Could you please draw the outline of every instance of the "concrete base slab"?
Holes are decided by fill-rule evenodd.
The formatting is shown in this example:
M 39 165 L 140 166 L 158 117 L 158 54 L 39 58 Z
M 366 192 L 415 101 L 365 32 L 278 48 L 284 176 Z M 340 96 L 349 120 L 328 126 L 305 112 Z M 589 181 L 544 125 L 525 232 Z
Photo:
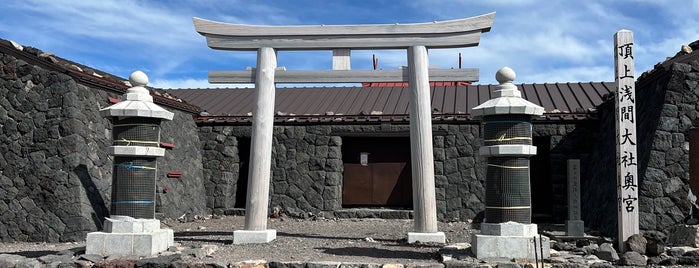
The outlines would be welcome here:
M 114 216 L 105 219 L 104 224 L 104 232 L 109 233 L 144 233 L 154 232 L 160 229 L 160 221 L 156 219 L 138 219 L 126 216 Z
M 427 233 L 409 232 L 408 235 L 408 243 L 412 244 L 417 242 L 424 243 L 439 243 L 444 244 L 446 241 L 445 235 L 443 232 Z
M 96 232 L 88 233 L 86 240 L 86 254 L 94 254 L 104 256 L 129 255 L 145 257 L 153 256 L 161 252 L 165 251 L 174 244 L 174 234 L 172 229 L 159 229 L 152 232 L 134 233 L 118 233 Z
M 541 258 L 542 250 L 544 259 L 550 258 L 550 239 L 542 235 L 540 240 L 539 235 L 533 236 L 509 236 L 487 235 L 474 234 L 472 238 L 472 245 L 471 249 L 473 253 L 478 259 L 491 258 L 506 258 L 510 259 L 514 258 L 529 259 Z
M 276 230 L 272 229 L 262 230 L 257 231 L 249 230 L 238 230 L 234 231 L 233 238 L 233 244 L 245 244 L 262 243 L 266 243 L 270 242 L 276 238 Z
M 584 232 L 584 221 L 580 220 L 567 220 L 566 223 L 566 236 L 577 236 L 581 237 L 585 235 Z
M 507 236 L 515 236 L 532 237 L 538 234 L 538 229 L 536 224 L 525 224 L 509 221 L 511 222 L 499 223 L 481 223 L 481 234 L 484 235 Z

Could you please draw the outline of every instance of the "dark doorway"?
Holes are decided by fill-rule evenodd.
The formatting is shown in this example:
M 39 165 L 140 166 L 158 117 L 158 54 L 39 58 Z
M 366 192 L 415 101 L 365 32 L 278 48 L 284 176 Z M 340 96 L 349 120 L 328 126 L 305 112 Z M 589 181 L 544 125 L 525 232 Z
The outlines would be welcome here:
M 250 138 L 244 137 L 237 137 L 238 145 L 239 169 L 239 173 L 238 180 L 236 186 L 236 191 L 234 208 L 245 208 L 246 204 L 249 166 L 250 150 L 251 142 Z
M 539 137 L 533 137 L 533 145 L 537 147 L 537 154 L 531 157 L 530 168 L 530 181 L 532 204 L 532 222 L 541 223 L 549 223 L 553 220 L 552 209 L 553 198 L 550 166 L 550 136 L 541 136 Z
M 344 137 L 342 146 L 344 166 L 343 181 L 343 207 L 377 207 L 412 208 L 412 188 L 410 158 L 410 137 Z

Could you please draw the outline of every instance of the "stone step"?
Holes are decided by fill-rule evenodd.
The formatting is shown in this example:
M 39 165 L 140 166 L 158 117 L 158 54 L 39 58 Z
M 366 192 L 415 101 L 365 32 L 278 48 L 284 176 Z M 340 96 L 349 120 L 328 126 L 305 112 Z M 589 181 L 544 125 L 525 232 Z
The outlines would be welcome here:
M 326 211 L 316 214 L 322 215 L 326 218 L 340 218 L 344 219 L 351 218 L 367 218 L 390 219 L 413 219 L 413 210 L 401 209 L 377 208 L 350 208 L 348 209 L 342 209 L 334 211 Z M 217 214 L 241 216 L 245 216 L 245 209 L 241 208 L 234 208 L 232 209 L 227 209 L 219 211 L 215 211 Z

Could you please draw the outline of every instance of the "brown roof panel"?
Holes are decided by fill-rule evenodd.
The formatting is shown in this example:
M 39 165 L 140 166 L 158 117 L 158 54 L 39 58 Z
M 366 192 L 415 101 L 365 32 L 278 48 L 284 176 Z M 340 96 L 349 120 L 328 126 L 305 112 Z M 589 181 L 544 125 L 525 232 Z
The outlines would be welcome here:
M 322 102 L 318 110 L 323 111 L 323 113 L 335 113 L 335 102 L 343 95 L 340 93 L 345 93 L 349 90 L 344 90 L 341 88 L 329 88 L 328 90 L 324 90 L 326 94 L 321 101 Z
M 531 84 L 521 84 L 523 85 L 519 85 L 520 90 L 522 93 L 523 98 L 524 98 L 531 102 L 540 106 L 541 106 L 541 101 L 533 85 Z
M 594 107 L 587 96 L 584 92 L 575 92 L 573 87 L 570 83 L 566 83 L 565 87 L 561 90 L 567 93 L 563 95 L 571 100 L 567 102 L 571 105 L 570 110 L 572 112 L 584 112 L 586 107 Z M 577 91 L 581 91 L 581 87 L 576 87 Z
M 300 100 L 300 94 L 293 94 L 292 89 L 288 88 L 281 88 L 276 91 L 275 103 L 276 107 L 275 106 L 275 111 L 283 111 L 290 112 L 294 109 L 294 105 L 298 105 L 297 100 Z
M 394 110 L 394 114 L 403 114 L 408 115 L 409 113 L 409 103 L 410 93 L 408 88 L 405 88 L 395 87 L 400 90 L 401 94 L 397 104 L 396 103 L 396 107 Z
M 570 112 L 570 110 L 566 109 L 569 107 L 568 106 L 560 91 L 560 88 L 558 83 L 554 84 L 543 84 L 546 89 L 553 102 L 553 109 L 549 110 L 545 110 L 550 112 L 554 110 L 554 109 L 559 111 L 557 112 Z
M 378 91 L 379 93 L 374 104 L 371 108 L 372 111 L 380 111 L 384 114 L 385 114 L 389 113 L 388 112 L 384 110 L 389 107 L 386 106 L 391 93 L 391 88 L 384 88 Z
M 477 87 L 477 99 L 476 106 L 479 104 L 484 102 L 490 99 L 490 91 L 489 86 L 490 88 L 489 84 L 487 87 L 480 87 L 482 86 Z M 474 107 L 470 107 L 471 109 Z
M 455 105 L 454 109 L 456 114 L 460 114 L 462 113 L 466 114 L 470 113 L 470 109 L 468 107 L 468 91 L 470 87 L 455 87 L 456 94 L 455 95 Z
M 432 111 L 434 112 L 443 113 L 444 109 L 445 87 L 441 86 L 434 86 L 432 91 L 431 94 L 432 94 L 431 99 L 432 99 L 431 103 Z
M 361 105 L 360 111 L 364 111 L 366 113 L 379 112 L 383 113 L 383 106 L 377 107 L 377 102 L 378 98 L 380 95 L 381 91 L 385 90 L 385 88 L 379 88 L 373 87 L 375 88 L 367 88 L 366 90 L 367 92 L 367 96 L 364 101 Z
M 390 92 L 390 94 L 385 104 L 386 105 L 386 109 L 384 112 L 388 114 L 396 114 L 396 108 L 398 105 L 399 101 L 401 98 L 402 91 L 400 87 L 390 87 L 386 89 Z
M 456 86 L 446 86 L 445 89 L 445 93 L 443 110 L 442 111 L 443 113 L 456 114 L 455 104 L 456 100 Z
M 275 111 L 281 112 L 275 121 L 314 122 L 336 122 L 340 121 L 355 122 L 404 121 L 408 119 L 410 95 L 409 88 L 401 86 L 390 87 L 279 88 L 276 92 L 276 104 Z M 536 104 L 544 107 L 550 119 L 578 118 L 573 116 L 556 116 L 550 112 L 558 109 L 558 115 L 585 113 L 594 109 L 604 101 L 603 96 L 609 94 L 614 87 L 614 82 L 595 83 L 522 84 L 518 85 L 523 97 Z M 248 113 L 252 111 L 254 104 L 254 89 L 191 89 L 167 90 L 172 94 L 206 110 L 213 116 L 229 117 L 220 120 L 232 120 L 239 123 L 249 122 Z M 432 86 L 430 92 L 436 120 L 468 120 L 468 115 L 472 108 L 491 98 L 495 85 L 471 85 L 469 86 Z
M 549 112 L 555 109 L 555 104 L 551 95 L 546 86 L 546 84 L 533 84 L 532 86 L 534 87 L 534 91 L 538 97 L 541 103 L 539 105 L 543 107 L 545 112 Z

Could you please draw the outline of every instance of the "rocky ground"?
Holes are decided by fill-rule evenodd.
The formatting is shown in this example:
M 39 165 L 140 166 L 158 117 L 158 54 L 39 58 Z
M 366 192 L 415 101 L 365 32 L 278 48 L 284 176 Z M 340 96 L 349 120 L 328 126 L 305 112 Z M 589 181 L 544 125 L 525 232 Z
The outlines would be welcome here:
M 405 237 L 412 228 L 412 220 L 358 219 L 326 219 L 317 217 L 310 219 L 270 219 L 268 227 L 277 231 L 277 239 L 268 244 L 232 245 L 233 230 L 242 229 L 245 218 L 241 216 L 215 216 L 210 218 L 199 218 L 184 222 L 173 220 L 162 220 L 163 227 L 173 228 L 177 246 L 155 258 L 140 259 L 127 256 L 117 256 L 104 259 L 100 256 L 84 255 L 84 243 L 0 243 L 0 267 L 210 267 L 274 268 L 278 267 L 311 268 L 366 268 L 411 267 L 534 267 L 531 261 L 498 259 L 484 261 L 473 258 L 469 250 L 471 234 L 479 231 L 472 224 L 464 222 L 440 223 L 438 228 L 447 235 L 448 246 L 425 244 L 410 245 L 406 243 Z M 540 226 L 541 232 L 552 237 L 551 256 L 546 262 L 545 267 L 602 267 L 625 266 L 677 266 L 699 267 L 699 249 L 692 247 L 665 247 L 664 238 L 654 234 L 645 237 L 638 235 L 628 243 L 632 250 L 621 255 L 613 248 L 611 239 L 590 236 L 580 239 L 557 238 L 555 228 L 550 226 Z
M 180 248 L 175 250 L 198 249 L 206 248 L 213 252 L 209 254 L 188 250 L 184 257 L 192 261 L 198 257 L 198 261 L 216 263 L 232 263 L 250 260 L 261 260 L 283 262 L 315 262 L 322 261 L 372 263 L 382 264 L 389 263 L 439 263 L 440 259 L 438 252 L 442 246 L 422 244 L 412 245 L 406 243 L 407 233 L 413 229 L 413 220 L 355 219 L 331 219 L 317 218 L 300 220 L 296 219 L 269 219 L 268 228 L 277 230 L 277 239 L 267 244 L 232 245 L 233 231 L 244 228 L 244 216 L 213 216 L 215 217 L 184 222 L 176 220 L 162 220 L 162 226 L 175 230 L 175 242 L 180 244 Z M 12 254 L 32 258 L 48 255 L 64 255 L 74 253 L 78 256 L 85 247 L 84 242 L 55 244 L 41 243 L 0 243 L 0 253 Z M 439 230 L 445 232 L 448 242 L 469 242 L 472 230 L 470 223 L 459 222 L 455 223 L 439 223 Z
M 176 241 L 186 246 L 196 246 L 211 244 L 219 246 L 217 252 L 211 256 L 215 260 L 230 262 L 261 259 L 271 261 L 329 261 L 350 262 L 355 261 L 381 263 L 439 262 L 437 252 L 440 247 L 435 245 L 411 245 L 406 243 L 407 233 L 413 229 L 413 220 L 353 219 L 309 219 L 305 220 L 289 219 L 270 219 L 268 228 L 277 230 L 277 239 L 268 244 L 232 245 L 233 230 L 242 229 L 245 217 L 238 216 L 234 217 L 228 216 L 204 221 L 176 224 L 171 221 L 165 221 L 176 233 Z M 471 227 L 469 223 L 440 223 L 439 228 L 444 231 L 449 241 L 458 242 L 470 242 Z

